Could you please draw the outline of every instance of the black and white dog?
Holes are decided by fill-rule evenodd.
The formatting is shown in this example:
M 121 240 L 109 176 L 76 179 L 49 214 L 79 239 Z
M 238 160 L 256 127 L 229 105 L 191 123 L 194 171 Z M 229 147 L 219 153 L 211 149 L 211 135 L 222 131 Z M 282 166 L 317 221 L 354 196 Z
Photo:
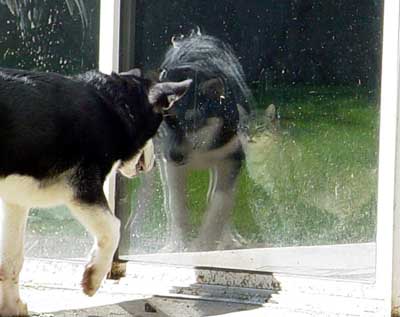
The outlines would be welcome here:
M 161 66 L 160 81 L 165 82 L 190 79 L 194 82 L 187 92 L 168 113 L 159 131 L 158 145 L 161 149 L 160 165 L 166 205 L 169 216 L 170 237 L 164 251 L 174 251 L 187 249 L 196 250 L 213 250 L 219 247 L 224 233 L 229 228 L 234 199 L 235 184 L 245 158 L 246 124 L 250 112 L 252 96 L 246 84 L 242 67 L 229 45 L 214 37 L 193 32 L 189 37 L 172 38 L 172 45 L 167 52 Z M 208 209 L 205 213 L 198 237 L 189 247 L 187 242 L 190 230 L 186 196 L 186 187 L 188 171 L 195 169 L 207 169 L 211 172 L 208 193 Z
M 88 295 L 94 295 L 110 267 L 113 255 L 119 240 L 119 221 L 110 211 L 103 190 L 103 183 L 113 167 L 117 166 L 127 176 L 134 176 L 137 169 L 149 169 L 152 162 L 141 162 L 139 158 L 163 120 L 163 112 L 182 96 L 190 86 L 191 81 L 154 83 L 139 77 L 137 71 L 107 75 L 93 71 L 74 77 L 66 77 L 56 74 L 0 69 L 0 207 L 1 211 L 0 316 L 19 316 L 28 314 L 26 305 L 20 300 L 18 283 L 19 275 L 23 262 L 23 247 L 24 233 L 29 207 L 45 207 L 63 204 L 67 205 L 72 213 L 94 237 L 95 241 L 90 260 L 86 267 L 82 282 L 83 291 Z

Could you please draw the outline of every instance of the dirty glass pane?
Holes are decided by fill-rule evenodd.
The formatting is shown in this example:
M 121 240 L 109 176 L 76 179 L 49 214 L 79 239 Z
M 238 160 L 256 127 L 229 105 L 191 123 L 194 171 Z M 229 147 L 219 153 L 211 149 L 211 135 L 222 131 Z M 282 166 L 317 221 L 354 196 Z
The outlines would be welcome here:
M 175 106 L 155 141 L 158 159 L 156 170 L 125 185 L 119 192 L 125 225 L 121 251 L 126 254 L 162 252 L 225 250 L 229 249 L 375 242 L 377 183 L 379 96 L 382 8 L 382 1 L 324 1 L 320 0 L 288 1 L 273 0 L 229 1 L 171 1 L 139 0 L 136 9 L 135 41 L 130 53 L 134 58 L 134 65 L 142 67 L 147 75 L 165 81 L 192 78 L 194 83 L 190 91 Z M 235 138 L 241 145 L 226 145 Z
M 71 75 L 97 67 L 99 24 L 99 1 L 95 0 L 84 1 L 76 0 L 36 1 L 0 0 L 0 67 L 4 67 L 56 72 Z M 48 209 L 33 209 L 30 214 L 27 231 L 26 246 L 27 256 L 67 258 L 84 256 L 90 244 L 90 239 L 85 231 L 71 216 L 66 208 L 62 207 Z

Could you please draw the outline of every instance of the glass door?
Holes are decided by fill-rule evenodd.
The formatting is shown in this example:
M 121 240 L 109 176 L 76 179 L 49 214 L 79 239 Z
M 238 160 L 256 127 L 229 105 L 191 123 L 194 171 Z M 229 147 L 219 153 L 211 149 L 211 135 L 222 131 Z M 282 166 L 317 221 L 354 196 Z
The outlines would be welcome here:
M 382 32 L 382 1 L 374 1 L 361 4 L 357 1 L 326 2 L 317 0 L 305 1 L 171 1 L 167 3 L 140 0 L 121 18 L 132 21 L 122 25 L 121 35 L 127 27 L 133 34 L 123 53 L 131 58 L 124 68 L 140 66 L 148 77 L 163 80 L 193 78 L 194 86 L 166 121 L 155 141 L 157 154 L 157 170 L 131 182 L 118 178 L 117 183 L 117 210 L 125 223 L 120 252 L 133 260 L 173 264 L 206 265 L 263 270 L 269 270 L 371 281 L 375 280 L 375 251 L 377 204 L 378 144 Z

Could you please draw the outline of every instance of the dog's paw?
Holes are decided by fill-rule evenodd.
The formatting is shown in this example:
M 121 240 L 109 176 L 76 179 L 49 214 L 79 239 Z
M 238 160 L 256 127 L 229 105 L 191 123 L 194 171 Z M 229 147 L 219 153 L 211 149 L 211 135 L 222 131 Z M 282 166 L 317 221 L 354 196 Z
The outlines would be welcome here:
M 0 315 L 1 317 L 6 316 L 29 316 L 28 313 L 27 305 L 24 303 L 19 299 L 16 302 L 16 303 L 4 305 L 0 308 Z
M 90 263 L 86 266 L 81 283 L 82 289 L 85 294 L 89 296 L 93 296 L 97 291 L 100 287 L 103 280 L 110 269 L 110 265 L 100 265 L 92 263 Z
M 100 287 L 103 279 L 104 278 L 106 273 L 102 273 L 99 269 L 95 264 L 88 264 L 84 272 L 81 284 L 83 292 L 87 295 L 89 296 L 93 296 L 97 291 Z
M 92 263 L 92 265 L 87 265 L 85 269 L 81 283 L 82 289 L 85 294 L 89 296 L 93 296 L 96 292 L 100 285 L 96 285 L 99 283 L 96 283 L 94 275 L 95 273 L 95 267 Z

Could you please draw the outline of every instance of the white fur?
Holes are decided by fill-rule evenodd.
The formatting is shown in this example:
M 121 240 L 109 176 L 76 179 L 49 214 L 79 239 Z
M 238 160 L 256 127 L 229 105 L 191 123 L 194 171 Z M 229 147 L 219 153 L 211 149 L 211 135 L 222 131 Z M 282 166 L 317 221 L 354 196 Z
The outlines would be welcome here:
M 234 184 L 237 178 L 232 176 L 238 171 L 236 165 L 226 158 L 241 147 L 245 147 L 247 142 L 245 136 L 239 133 L 223 146 L 210 150 L 210 146 L 220 132 L 223 122 L 217 118 L 209 118 L 206 125 L 195 132 L 186 135 L 189 148 L 194 149 L 183 166 L 168 162 L 164 157 L 159 162 L 164 192 L 164 204 L 168 212 L 169 237 L 166 245 L 162 250 L 166 252 L 183 250 L 188 249 L 196 251 L 203 250 L 213 250 L 222 245 L 224 230 L 231 230 L 227 224 L 231 216 L 234 200 Z M 187 238 L 190 234 L 190 227 L 189 214 L 187 210 L 187 201 L 185 193 L 187 189 L 187 178 L 189 171 L 195 169 L 210 169 L 210 181 L 207 196 L 208 207 L 204 215 L 198 237 L 191 246 L 187 245 Z M 233 246 L 233 234 L 226 232 L 232 239 Z
M 1 246 L 0 253 L 1 262 L 0 273 L 0 316 L 18 316 L 27 315 L 28 311 L 26 305 L 20 300 L 18 283 L 19 279 L 19 273 L 22 267 L 23 261 L 23 250 L 24 234 L 28 213 L 28 209 L 8 203 L 3 203 L 0 199 L 1 229 L 1 238 L 0 242 Z
M 20 299 L 18 281 L 23 262 L 23 245 L 25 229 L 29 208 L 36 207 L 48 207 L 65 204 L 74 216 L 94 237 L 94 242 L 89 261 L 86 266 L 82 282 L 83 291 L 90 296 L 94 295 L 100 286 L 102 281 L 111 267 L 113 256 L 118 245 L 120 234 L 120 221 L 112 214 L 107 206 L 85 204 L 74 200 L 74 192 L 68 180 L 73 170 L 70 170 L 58 176 L 44 181 L 39 181 L 31 177 L 14 174 L 0 179 L 0 213 L 1 217 L 0 262 L 0 316 L 24 316 L 28 314 L 27 306 Z M 143 153 L 145 160 L 141 163 L 144 172 L 150 170 L 154 164 L 154 148 L 151 139 L 135 157 L 124 163 L 117 162 L 116 165 L 128 178 L 137 175 L 137 166 Z
M 144 158 L 144 163 L 143 168 L 144 168 L 143 172 L 147 172 L 153 168 L 155 159 L 154 152 L 154 146 L 152 140 L 149 140 L 145 145 L 133 158 L 128 161 L 121 163 L 119 169 L 122 174 L 127 177 L 131 178 L 137 175 L 138 171 L 137 167 L 140 159 L 143 154 Z
M 29 208 L 32 207 L 48 207 L 65 203 L 67 201 L 71 200 L 73 194 L 71 189 L 64 180 L 68 176 L 65 174 L 53 180 L 40 182 L 31 177 L 14 174 L 0 179 L 0 196 L 8 202 Z
M 65 175 L 61 176 L 57 179 L 47 182 L 40 182 L 30 177 L 18 175 L 11 175 L 4 178 L 0 178 L 0 210 L 1 220 L 0 259 L 1 263 L 0 270 L 0 316 L 22 316 L 28 314 L 27 307 L 20 299 L 18 283 L 19 277 L 19 273 L 22 267 L 24 246 L 23 247 L 25 229 L 28 213 L 30 207 L 47 207 L 53 205 L 58 205 L 68 200 L 72 200 L 72 190 L 61 180 Z
M 0 179 L 0 204 L 1 222 L 0 259 L 1 263 L 0 270 L 0 316 L 20 316 L 27 315 L 27 307 L 20 299 L 19 295 L 18 280 L 23 261 L 23 244 L 26 221 L 29 208 L 34 207 L 45 207 L 66 204 L 74 215 L 94 237 L 94 243 L 89 262 L 86 267 L 82 284 L 84 292 L 90 296 L 96 292 L 105 276 L 110 269 L 113 256 L 119 241 L 119 221 L 109 210 L 106 206 L 80 204 L 73 199 L 73 191 L 67 180 L 68 172 L 52 180 L 40 182 L 30 177 L 18 175 L 12 175 Z
M 89 262 L 86 266 L 86 270 L 84 274 L 84 280 L 88 270 L 93 270 L 89 283 L 91 284 L 86 287 L 84 285 L 84 292 L 90 296 L 94 295 L 100 286 L 103 279 L 110 269 L 111 267 L 113 256 L 119 242 L 120 231 L 120 221 L 107 209 L 103 209 L 89 205 L 85 205 L 74 202 L 70 202 L 68 206 L 71 212 L 80 223 L 91 233 L 95 240 L 92 249 Z

